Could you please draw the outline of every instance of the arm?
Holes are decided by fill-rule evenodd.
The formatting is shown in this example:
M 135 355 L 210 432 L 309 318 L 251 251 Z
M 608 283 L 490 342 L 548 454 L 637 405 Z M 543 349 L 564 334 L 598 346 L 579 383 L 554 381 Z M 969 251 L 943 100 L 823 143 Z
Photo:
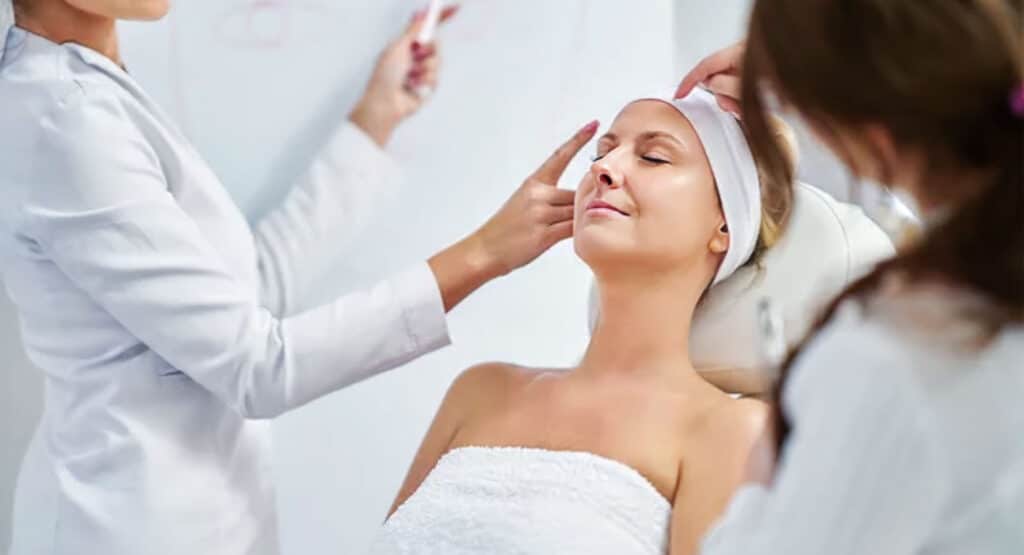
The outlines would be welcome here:
M 558 189 L 557 184 L 571 160 L 596 133 L 598 122 L 594 121 L 579 130 L 514 191 L 506 203 L 482 226 L 468 237 L 431 258 L 429 264 L 437 279 L 445 309 L 449 310 L 491 279 L 504 275 L 531 262 L 554 245 L 572 236 L 573 228 L 575 191 Z
M 36 243 L 43 258 L 59 267 L 73 287 L 78 287 L 134 337 L 173 368 L 179 369 L 246 417 L 270 417 L 446 344 L 445 318 L 434 278 L 424 263 L 402 275 L 291 318 L 278 319 L 263 307 L 255 289 L 235 278 L 189 216 L 184 213 L 167 190 L 159 158 L 114 98 L 90 97 L 80 91 L 44 119 L 34 159 L 46 162 L 34 167 L 32 195 L 21 208 L 25 217 L 18 234 Z
M 397 165 L 364 132 L 349 122 L 338 130 L 280 206 L 265 216 L 253 229 L 261 289 L 261 301 L 274 315 L 287 316 L 300 312 L 309 298 L 309 289 L 329 267 L 344 245 L 370 222 L 378 206 L 394 195 L 399 179 Z
M 572 236 L 574 191 L 557 189 L 558 182 L 571 160 L 594 135 L 598 127 L 596 120 L 580 129 L 512 193 L 509 199 L 490 220 L 469 236 L 431 258 L 429 265 L 441 294 L 445 311 L 450 310 L 485 283 L 527 264 L 557 243 Z M 316 195 L 303 188 L 294 193 L 295 202 L 289 202 L 259 230 L 261 274 L 264 278 L 264 296 L 276 302 L 267 303 L 279 314 L 288 314 L 295 309 L 308 280 L 298 275 L 297 269 L 309 264 L 312 249 L 323 248 L 324 238 L 339 220 L 358 221 L 369 212 L 363 192 L 346 188 L 342 195 L 328 187 L 323 179 L 314 179 Z M 378 141 L 384 141 L 396 123 L 381 114 L 389 112 L 360 104 L 351 119 Z M 365 137 L 350 128 L 347 141 L 351 144 L 362 143 L 360 149 L 377 162 L 360 163 L 348 158 L 334 160 L 335 164 L 361 168 L 365 177 L 388 165 L 373 148 L 366 145 Z M 409 85 L 436 84 L 436 62 L 431 45 L 422 49 L 426 66 L 420 73 L 410 74 Z M 394 102 L 405 110 L 414 110 L 413 100 L 404 89 Z M 310 209 L 310 205 L 336 206 L 346 204 L 350 218 L 335 218 L 337 208 Z M 382 79 L 393 89 L 399 85 L 384 71 L 385 76 L 371 80 L 371 87 L 389 88 L 375 83 Z M 318 195 L 337 202 L 311 203 Z M 418 22 L 406 34 L 413 36 L 418 29 Z M 371 94 L 367 98 L 386 96 L 378 92 Z M 324 173 L 328 175 L 331 165 L 326 164 Z M 410 36 L 398 43 L 406 44 Z M 446 18 L 455 12 L 448 10 Z M 404 52 L 404 45 L 396 51 Z
M 592 139 L 598 127 L 596 120 L 579 130 L 515 190 L 503 206 L 481 227 L 459 242 L 431 257 L 429 265 L 442 298 L 444 311 L 448 312 L 469 295 L 489 281 L 506 274 L 531 262 L 555 244 L 572 236 L 575 192 L 557 188 L 558 182 L 573 157 Z M 281 241 L 287 241 L 287 234 L 280 234 Z
M 388 513 L 388 518 L 413 495 L 449 448 L 460 426 L 465 423 L 477 407 L 500 395 L 504 382 L 502 378 L 507 372 L 507 367 L 500 364 L 482 364 L 464 371 L 451 385 L 420 447 L 415 456 L 405 479 Z
M 309 296 L 309 289 L 327 269 L 344 244 L 368 224 L 377 207 L 387 202 L 395 193 L 400 174 L 395 163 L 383 150 L 395 128 L 420 108 L 425 100 L 411 92 L 410 87 L 421 83 L 436 87 L 439 58 L 435 45 L 413 47 L 422 20 L 416 17 L 399 38 L 384 50 L 362 97 L 346 121 L 334 134 L 279 207 L 260 221 L 254 232 L 261 282 L 261 299 L 274 315 L 285 316 L 301 311 Z M 442 19 L 451 18 L 457 10 L 447 9 Z
M 733 494 L 742 482 L 746 460 L 752 446 L 765 428 L 768 414 L 766 405 L 758 401 L 740 400 L 727 403 L 724 407 L 709 414 L 705 420 L 708 424 L 700 433 L 699 452 L 683 461 L 680 471 L 681 477 L 673 507 L 670 541 L 670 555 L 690 555 L 696 553 L 701 538 L 716 520 L 720 518 Z
M 940 462 L 940 435 L 932 429 L 911 371 L 913 362 L 899 351 L 898 343 L 881 327 L 858 321 L 845 325 L 834 324 L 801 358 L 786 393 L 786 405 L 796 424 L 785 448 L 778 473 L 769 489 L 754 485 L 745 486 L 734 499 L 724 519 L 704 541 L 702 555 L 815 554 L 853 555 L 866 553 L 888 555 L 917 552 L 932 530 L 945 498 L 947 480 Z

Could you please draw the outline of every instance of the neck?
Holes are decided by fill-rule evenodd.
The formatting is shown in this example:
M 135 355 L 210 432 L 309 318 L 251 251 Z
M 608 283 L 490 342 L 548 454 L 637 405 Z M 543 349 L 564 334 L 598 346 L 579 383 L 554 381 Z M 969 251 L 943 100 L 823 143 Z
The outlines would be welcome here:
M 59 44 L 72 43 L 81 45 L 100 53 L 114 61 L 118 66 L 122 65 L 119 49 L 115 19 L 88 13 L 77 8 L 62 0 L 44 0 L 35 2 L 30 9 L 17 12 L 16 22 L 19 27 Z
M 688 344 L 692 319 L 698 301 L 703 291 L 703 285 L 690 271 L 690 276 L 681 274 L 638 276 L 620 279 L 598 279 L 600 296 L 601 314 L 578 372 L 593 375 L 626 374 L 658 378 L 698 377 L 690 361 Z

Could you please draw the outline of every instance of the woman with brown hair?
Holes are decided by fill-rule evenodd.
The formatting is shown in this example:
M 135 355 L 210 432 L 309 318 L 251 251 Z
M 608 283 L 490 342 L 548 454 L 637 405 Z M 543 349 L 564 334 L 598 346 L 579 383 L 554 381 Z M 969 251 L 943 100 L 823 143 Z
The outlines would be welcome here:
M 790 357 L 779 384 L 774 431 L 751 456 L 745 485 L 734 497 L 724 518 L 703 542 L 703 555 L 762 554 L 1016 554 L 1024 552 L 1024 405 L 1024 162 L 1024 49 L 1021 0 L 922 2 L 918 0 L 758 0 L 754 5 L 747 41 L 709 57 L 683 80 L 679 96 L 700 84 L 716 93 L 724 110 L 740 110 L 763 163 L 783 162 L 768 139 L 764 92 L 798 113 L 857 176 L 889 184 L 913 196 L 927 227 L 922 237 L 839 296 L 802 348 Z M 782 446 L 776 470 L 775 446 Z

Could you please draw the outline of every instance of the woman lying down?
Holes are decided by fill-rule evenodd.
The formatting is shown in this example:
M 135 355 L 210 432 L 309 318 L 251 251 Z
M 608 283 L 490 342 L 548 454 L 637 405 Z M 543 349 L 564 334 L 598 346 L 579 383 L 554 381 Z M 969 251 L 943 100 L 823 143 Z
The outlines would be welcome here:
M 709 286 L 725 279 L 775 241 L 792 199 L 789 180 L 759 172 L 739 124 L 701 90 L 681 101 L 639 100 L 624 107 L 598 145 L 593 165 L 577 189 L 574 249 L 593 271 L 600 294 L 601 316 L 584 357 L 573 370 L 529 368 L 499 362 L 467 369 L 451 386 L 422 444 L 372 552 L 380 554 L 403 553 L 673 554 L 693 552 L 701 536 L 720 514 L 741 479 L 748 452 L 766 422 L 767 408 L 755 400 L 736 400 L 703 380 L 693 368 L 688 353 L 688 337 L 695 308 Z

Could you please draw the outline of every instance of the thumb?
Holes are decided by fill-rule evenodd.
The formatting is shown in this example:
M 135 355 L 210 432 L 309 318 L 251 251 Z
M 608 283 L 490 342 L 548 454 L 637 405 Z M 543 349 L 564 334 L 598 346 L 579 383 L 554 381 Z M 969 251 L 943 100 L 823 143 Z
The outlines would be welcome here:
M 412 42 L 419 34 L 426 20 L 427 9 L 423 8 L 418 10 L 413 14 L 412 18 L 400 38 L 400 42 Z
M 426 22 L 427 8 L 422 8 L 415 12 L 409 24 L 401 37 L 403 41 L 413 42 L 417 38 Z M 446 23 L 458 13 L 460 6 L 456 4 L 444 7 L 439 15 L 438 25 Z

